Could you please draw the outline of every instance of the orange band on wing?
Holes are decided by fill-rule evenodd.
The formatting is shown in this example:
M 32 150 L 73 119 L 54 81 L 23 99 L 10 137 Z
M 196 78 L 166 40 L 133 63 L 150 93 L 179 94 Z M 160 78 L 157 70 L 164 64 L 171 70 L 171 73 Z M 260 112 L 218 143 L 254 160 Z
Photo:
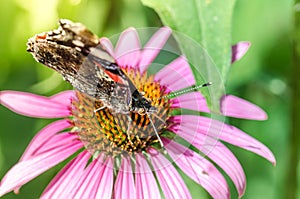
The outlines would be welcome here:
M 125 84 L 124 80 L 120 76 L 109 71 L 104 69 L 103 66 L 95 61 L 93 61 L 94 63 L 95 64 L 103 70 L 104 70 L 104 71 L 114 82 L 122 84 Z

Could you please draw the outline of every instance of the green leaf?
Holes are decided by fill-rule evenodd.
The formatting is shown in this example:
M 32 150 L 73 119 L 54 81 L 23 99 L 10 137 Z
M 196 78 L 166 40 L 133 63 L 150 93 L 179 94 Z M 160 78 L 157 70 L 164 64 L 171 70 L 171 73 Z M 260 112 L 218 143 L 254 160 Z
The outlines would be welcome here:
M 197 82 L 197 84 L 205 83 L 204 80 L 213 82 L 213 84 L 210 88 L 201 90 L 201 91 L 205 96 L 211 108 L 215 110 L 219 103 L 217 102 L 224 93 L 223 83 L 226 78 L 231 62 L 231 21 L 235 0 L 163 0 L 141 0 L 143 4 L 152 8 L 156 11 L 165 25 L 170 27 L 176 31 L 174 35 L 180 46 L 182 51 L 189 61 Z

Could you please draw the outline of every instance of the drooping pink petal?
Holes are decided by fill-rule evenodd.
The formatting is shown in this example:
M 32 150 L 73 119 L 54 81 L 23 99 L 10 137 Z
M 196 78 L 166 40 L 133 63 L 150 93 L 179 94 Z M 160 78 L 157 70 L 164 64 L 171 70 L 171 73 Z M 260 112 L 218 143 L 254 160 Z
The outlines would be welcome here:
M 97 198 L 110 198 L 112 197 L 113 183 L 113 169 L 114 165 L 113 164 L 113 160 L 111 157 L 107 157 L 106 161 L 103 165 L 103 171 L 101 177 L 98 174 L 98 178 L 101 179 L 97 189 L 97 195 L 94 197 Z
M 53 198 L 67 198 L 71 192 L 73 187 L 77 183 L 81 176 L 84 170 L 91 155 L 88 151 L 83 151 L 75 158 L 70 162 L 57 174 L 44 191 L 41 197 L 42 199 Z
M 179 124 L 177 125 L 174 124 L 170 129 L 170 130 L 176 133 L 180 128 L 183 132 L 187 133 L 191 132 L 193 137 L 195 133 L 200 133 L 204 136 L 209 136 L 215 139 L 219 139 L 239 147 L 248 150 L 261 156 L 265 158 L 271 162 L 271 163 L 275 164 L 276 162 L 275 158 L 273 154 L 267 147 L 257 140 L 253 138 L 239 129 L 235 127 L 206 117 L 189 115 L 184 115 L 180 116 L 172 116 L 169 121 Z
M 137 198 L 154 198 L 159 199 L 161 198 L 157 183 L 152 173 L 152 171 L 143 155 L 141 154 L 137 154 L 136 159 L 136 168 L 135 173 L 136 171 L 135 177 Z
M 209 136 L 206 136 L 200 133 L 195 133 L 195 129 L 191 126 L 183 124 L 182 126 L 177 124 L 176 134 L 180 136 L 193 145 L 202 152 L 202 154 L 206 155 L 213 161 L 221 167 L 233 181 L 238 191 L 240 197 L 243 195 L 246 187 L 246 180 L 244 172 L 240 164 L 231 151 L 218 140 Z M 200 120 L 196 120 L 196 117 L 191 117 L 195 120 L 192 120 L 193 123 L 198 123 L 198 125 L 201 125 Z M 183 123 L 187 122 L 188 118 L 183 121 Z M 184 115 L 179 117 L 185 117 Z
M 75 94 L 74 90 L 67 90 L 69 91 L 64 91 L 50 97 L 51 100 L 61 104 L 67 107 L 71 107 L 71 103 L 74 98 L 75 98 Z
M 121 197 L 121 195 L 123 199 L 135 199 L 136 197 L 136 193 L 134 180 L 132 167 L 130 163 L 130 159 L 124 157 L 122 161 L 121 166 L 116 179 L 114 189 L 114 198 L 117 199 Z
M 118 64 L 123 67 L 135 68 L 137 66 L 139 59 L 141 51 L 141 48 L 138 34 L 134 28 L 128 28 L 128 29 L 122 32 L 118 41 L 115 52 L 115 60 L 116 58 Z
M 239 118 L 251 119 L 256 120 L 263 120 L 267 119 L 267 115 L 266 114 L 262 109 L 255 105 L 243 99 L 230 95 L 225 95 L 221 100 L 221 110 L 224 115 Z
M 74 140 L 74 137 L 70 136 L 70 143 L 64 146 L 58 147 L 34 157 L 18 163 L 11 169 L 7 173 L 4 177 L 1 182 L 0 189 L 0 196 L 1 196 L 15 189 L 17 189 L 26 183 L 42 173 L 56 165 L 67 158 L 78 150 L 83 147 L 81 142 L 77 140 Z
M 160 70 L 155 76 L 155 81 L 159 81 L 161 85 L 166 86 L 169 90 L 174 91 L 175 91 L 191 86 L 195 84 L 195 80 L 193 76 L 193 74 L 189 66 L 185 57 L 181 56 L 180 56 L 169 64 Z
M 77 136 L 73 134 L 67 133 L 60 133 L 62 134 L 57 134 L 53 135 L 48 139 L 44 140 L 44 142 L 42 142 L 40 146 L 32 146 L 34 147 L 33 150 L 32 149 L 29 155 L 27 152 L 27 156 L 18 162 L 23 161 L 34 158 L 35 157 L 45 152 L 50 151 L 58 147 L 62 147 L 70 143 L 71 142 L 75 142 L 72 140 L 77 139 Z M 17 187 L 14 189 L 17 194 L 20 188 L 20 187 Z
M 102 162 L 103 160 L 101 156 L 100 160 L 98 157 L 96 161 L 97 161 L 95 167 L 94 172 L 95 170 L 94 175 L 89 176 L 91 179 L 86 178 L 84 182 L 86 182 L 80 188 L 77 194 L 75 198 L 80 195 L 78 195 L 78 193 L 82 193 L 80 198 L 100 198 L 95 196 L 102 194 L 104 198 L 106 197 L 110 197 L 110 199 L 112 194 L 113 182 L 112 167 L 108 168 L 106 167 L 109 166 L 104 164 L 107 164 Z M 107 186 L 105 191 L 101 190 L 101 184 L 105 184 L 105 180 L 107 180 Z M 108 172 L 107 174 L 104 172 Z M 84 186 L 86 187 L 84 190 Z
M 98 186 L 103 174 L 103 168 L 104 168 L 102 164 L 102 155 L 101 155 L 100 159 L 94 159 L 87 167 L 84 171 L 81 176 L 76 183 L 76 186 L 73 187 L 69 195 L 67 196 L 70 198 L 95 198 L 96 195 L 98 191 Z
M 139 64 L 139 69 L 141 74 L 143 74 L 147 69 L 152 62 L 161 50 L 163 46 L 164 46 L 172 32 L 172 30 L 168 27 L 162 27 L 156 32 L 146 44 L 143 49 L 140 57 L 141 57 Z
M 56 121 L 43 128 L 31 141 L 27 148 L 23 154 L 20 160 L 20 161 L 25 160 L 31 157 L 37 149 L 44 145 L 45 141 L 46 142 L 53 136 L 57 133 L 67 128 L 71 127 L 71 124 L 69 120 L 65 119 L 66 120 L 62 120 Z
M 1 104 L 5 106 L 15 112 L 23 115 L 31 117 L 46 118 L 55 118 L 66 117 L 70 115 L 71 113 L 69 107 L 51 100 L 49 98 L 29 93 L 14 91 L 1 91 L 0 94 L 0 100 Z
M 35 156 L 45 152 L 49 150 L 52 150 L 57 147 L 63 146 L 69 143 L 69 137 L 71 136 L 75 139 L 79 139 L 79 138 L 76 133 L 70 132 L 63 132 L 65 133 L 54 134 L 56 135 L 52 136 L 49 140 L 44 143 L 43 147 L 39 147 L 32 155 L 33 156 Z
M 170 161 L 165 158 L 164 156 L 154 149 L 150 149 L 149 153 L 151 154 L 151 161 L 154 168 L 154 172 L 155 172 L 158 179 L 158 181 L 166 199 L 180 198 L 184 198 L 187 199 L 192 198 L 188 189 L 185 183 L 179 174 Z
M 240 42 L 235 45 L 232 46 L 232 59 L 231 61 L 232 63 L 239 60 L 240 59 L 241 59 L 248 50 L 251 44 L 250 42 L 244 41 L 242 42 Z
M 164 142 L 167 149 L 168 153 L 181 170 L 186 173 L 189 177 L 199 184 L 214 198 L 222 199 L 225 198 L 225 199 L 230 198 L 230 194 L 227 183 L 223 176 L 216 168 L 213 164 L 193 151 L 177 143 L 170 140 L 164 139 Z
M 100 37 L 100 42 L 103 46 L 106 51 L 114 58 L 116 58 L 116 56 L 114 52 L 114 48 L 111 42 L 108 38 L 104 37 L 102 37 L 101 39 Z
M 242 197 L 245 191 L 246 187 L 246 179 L 245 174 L 239 162 L 229 149 L 224 145 L 220 142 L 217 141 L 215 145 L 215 146 L 204 147 L 194 143 L 194 144 L 201 152 L 205 154 L 221 168 L 222 168 L 231 179 L 233 182 L 238 192 L 240 198 Z M 197 142 L 201 141 L 200 140 L 198 135 L 195 140 Z

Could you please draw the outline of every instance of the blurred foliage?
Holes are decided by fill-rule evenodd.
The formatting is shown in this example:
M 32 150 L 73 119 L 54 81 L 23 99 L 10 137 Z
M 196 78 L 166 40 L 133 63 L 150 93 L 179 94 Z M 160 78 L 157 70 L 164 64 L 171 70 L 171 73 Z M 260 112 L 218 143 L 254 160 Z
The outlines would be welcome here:
M 230 122 L 264 143 L 273 151 L 277 159 L 277 166 L 273 167 L 270 163 L 251 153 L 230 146 L 241 162 L 247 177 L 247 188 L 244 198 L 271 199 L 282 198 L 287 181 L 286 175 L 289 164 L 288 156 L 289 152 L 290 112 L 293 107 L 290 106 L 290 89 L 289 80 L 291 72 L 291 48 L 292 10 L 293 2 L 289 0 L 236 0 L 233 16 L 232 30 L 234 43 L 243 40 L 250 41 L 252 46 L 244 58 L 238 62 L 232 65 L 227 82 L 227 92 L 244 98 L 262 107 L 269 114 L 269 119 L 264 122 L 252 121 L 229 118 Z M 30 54 L 26 52 L 26 43 L 28 38 L 39 32 L 56 28 L 58 18 L 66 18 L 76 21 L 80 21 L 100 36 L 103 35 L 108 36 L 117 33 L 130 26 L 138 27 L 161 26 L 160 17 L 152 10 L 144 6 L 137 0 L 55 0 L 51 1 L 41 0 L 0 0 L 0 7 L 0 90 L 15 90 L 31 92 L 48 96 L 61 90 L 70 89 L 70 85 L 62 81 L 59 76 L 49 69 L 35 62 Z M 6 171 L 14 165 L 35 133 L 51 121 L 45 120 L 28 118 L 15 114 L 0 105 L 0 177 L 4 175 Z M 59 166 L 48 171 L 24 186 L 18 196 L 11 192 L 2 198 L 38 198 L 42 191 L 60 167 Z M 189 181 L 192 194 L 196 198 L 201 195 L 206 196 L 205 191 Z M 230 180 L 232 192 L 232 198 L 238 198 Z

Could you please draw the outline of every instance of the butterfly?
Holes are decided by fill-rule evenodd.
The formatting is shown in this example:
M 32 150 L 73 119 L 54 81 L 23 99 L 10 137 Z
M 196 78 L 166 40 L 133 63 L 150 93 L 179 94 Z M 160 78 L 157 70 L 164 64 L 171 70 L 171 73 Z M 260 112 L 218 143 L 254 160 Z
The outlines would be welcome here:
M 75 88 L 81 92 L 101 101 L 106 107 L 117 113 L 127 114 L 130 112 L 136 112 L 140 114 L 155 112 L 156 108 L 151 105 L 151 101 L 143 96 L 123 71 L 116 63 L 113 57 L 108 53 L 100 42 L 97 36 L 80 23 L 74 23 L 69 20 L 64 19 L 60 19 L 58 29 L 38 34 L 28 40 L 27 47 L 27 51 L 31 53 L 36 60 L 61 74 L 65 80 L 69 82 Z

